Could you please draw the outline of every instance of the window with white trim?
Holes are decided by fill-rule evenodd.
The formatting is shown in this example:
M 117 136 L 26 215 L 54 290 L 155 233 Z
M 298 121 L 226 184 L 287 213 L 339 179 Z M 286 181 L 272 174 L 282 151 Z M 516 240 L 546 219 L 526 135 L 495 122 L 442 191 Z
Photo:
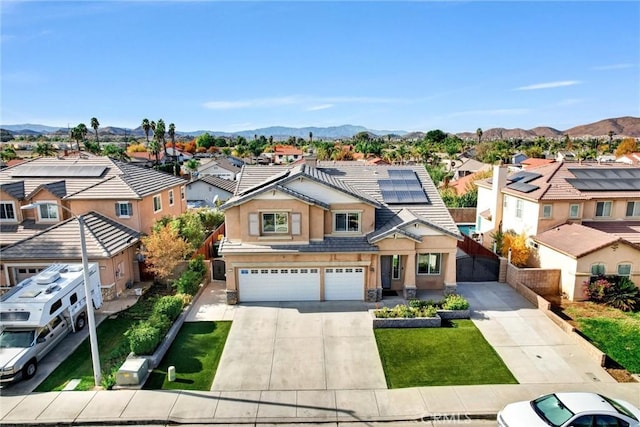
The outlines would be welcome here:
M 45 202 L 47 201 L 42 201 L 40 205 L 38 205 L 38 213 L 39 221 L 56 221 L 59 219 L 58 212 L 58 206 L 52 202 L 51 203 Z
M 602 263 L 596 263 L 591 265 L 591 276 L 601 276 L 605 274 L 606 269 L 604 264 Z
M 334 232 L 360 232 L 360 212 L 334 212 Z
M 289 232 L 288 218 L 289 216 L 287 212 L 274 212 L 272 213 L 262 213 L 262 233 L 269 234 L 284 234 Z
M 441 253 L 426 253 L 424 254 L 417 254 L 417 274 L 436 275 L 440 274 L 441 268 Z
M 162 210 L 161 196 L 159 195 L 155 195 L 153 198 L 154 213 L 156 213 Z
M 610 217 L 611 215 L 612 202 L 610 201 L 600 201 L 602 202 L 597 202 L 596 207 L 595 217 Z
M 640 201 L 629 201 L 631 202 L 627 202 L 626 212 L 626 216 L 629 217 L 640 217 Z
M 171 190 L 168 190 L 169 204 L 171 206 L 175 205 L 174 204 L 174 192 L 171 188 Z
M 542 212 L 542 217 L 545 218 L 551 218 L 552 216 L 552 205 L 548 204 L 547 205 L 543 205 Z
M 579 204 L 570 204 L 569 207 L 569 217 L 572 218 L 579 218 Z
M 124 201 L 120 201 L 115 203 L 115 208 L 116 216 L 122 218 L 128 218 L 132 216 L 133 214 L 132 203 Z
M 5 221 L 15 221 L 17 220 L 16 216 L 16 212 L 14 202 L 0 202 L 0 220 Z
M 631 264 L 629 263 L 622 263 L 617 265 L 617 272 L 618 276 L 624 276 L 629 277 L 631 273 Z
M 517 199 L 516 202 L 516 206 L 515 217 L 521 219 L 522 219 L 523 213 L 523 202 L 521 199 Z

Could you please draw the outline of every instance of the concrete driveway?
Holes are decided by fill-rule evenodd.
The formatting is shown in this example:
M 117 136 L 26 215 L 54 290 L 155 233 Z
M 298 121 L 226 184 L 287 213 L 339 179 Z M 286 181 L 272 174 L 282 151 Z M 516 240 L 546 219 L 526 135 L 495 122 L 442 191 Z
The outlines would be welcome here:
M 233 322 L 212 387 L 216 391 L 257 390 L 329 390 L 386 389 L 386 383 L 366 304 L 357 302 L 300 302 L 302 303 L 242 304 L 233 311 Z
M 541 311 L 536 308 L 507 284 L 492 282 L 480 282 L 478 283 L 458 283 L 458 291 L 469 300 L 472 310 L 472 319 L 487 341 L 491 344 L 520 383 L 572 383 L 615 382 L 615 380 L 579 346 Z

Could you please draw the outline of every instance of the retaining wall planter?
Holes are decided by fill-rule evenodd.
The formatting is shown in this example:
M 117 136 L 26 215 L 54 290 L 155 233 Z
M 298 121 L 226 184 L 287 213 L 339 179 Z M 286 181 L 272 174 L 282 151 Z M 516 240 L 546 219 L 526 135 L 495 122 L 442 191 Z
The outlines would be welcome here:
M 442 319 L 448 320 L 459 319 L 470 319 L 470 309 L 462 310 L 448 310 L 438 309 L 437 312 L 438 316 Z
M 439 316 L 426 318 L 422 317 L 410 318 L 375 318 L 374 310 L 370 310 L 370 314 L 372 318 L 373 329 L 382 328 L 433 328 L 441 326 L 441 319 Z

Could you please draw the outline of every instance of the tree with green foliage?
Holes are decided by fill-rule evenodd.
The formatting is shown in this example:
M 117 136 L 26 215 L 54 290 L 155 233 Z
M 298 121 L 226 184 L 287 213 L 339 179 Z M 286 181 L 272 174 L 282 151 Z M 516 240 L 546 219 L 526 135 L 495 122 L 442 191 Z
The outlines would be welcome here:
M 101 150 L 100 143 L 96 141 L 90 141 L 88 140 L 84 142 L 85 150 L 95 155 L 99 155 L 101 154 Z
M 196 147 L 201 148 L 201 147 L 207 149 L 215 145 L 215 139 L 209 133 L 205 132 L 197 137 L 195 141 L 196 145 Z
M 194 179 L 193 178 L 193 173 L 197 171 L 199 166 L 199 162 L 196 158 L 192 158 L 190 159 L 184 163 L 185 168 L 186 168 L 190 175 L 190 180 Z
M 164 152 L 164 158 L 166 159 L 168 154 L 166 150 L 166 142 L 165 138 L 166 130 L 165 123 L 163 119 L 159 119 L 154 129 L 154 136 L 160 145 L 161 148 Z
M 10 145 L 5 145 L 0 152 L 0 158 L 4 161 L 6 162 L 17 158 L 17 155 L 15 149 Z
M 175 138 L 176 132 L 175 125 L 174 123 L 170 123 L 168 129 L 168 133 L 171 140 L 172 147 L 173 151 L 173 154 L 177 162 L 177 156 L 175 152 L 176 148 Z
M 170 224 L 155 226 L 151 234 L 141 238 L 144 248 L 141 252 L 145 258 L 145 262 L 149 266 L 149 270 L 161 279 L 169 277 L 180 262 L 184 260 L 192 250 L 191 245 L 180 236 L 179 231 Z
M 442 143 L 447 137 L 448 135 L 444 132 L 442 130 L 436 129 L 437 130 L 432 130 L 427 132 L 425 136 L 424 140 L 432 142 L 438 144 Z
M 92 117 L 90 123 L 91 127 L 94 129 L 95 135 L 95 139 L 99 144 L 99 140 L 98 129 L 100 124 L 97 118 L 96 117 Z
M 159 142 L 154 138 L 153 140 L 148 143 L 147 150 L 150 153 L 155 156 L 155 163 L 156 167 L 159 163 L 159 153 L 161 149 Z
M 115 145 L 116 144 L 108 144 L 103 147 L 102 152 L 103 155 L 117 160 L 124 161 L 129 161 L 130 159 L 126 151 L 126 149 Z
M 149 135 L 151 128 L 150 121 L 146 118 L 145 117 L 142 121 L 142 122 L 141 126 L 145 134 L 146 139 L 146 143 L 149 144 Z
M 41 157 L 49 157 L 56 156 L 57 152 L 57 151 L 50 142 L 38 142 L 35 147 L 33 151 L 36 154 Z
M 478 145 L 479 143 L 480 145 L 483 134 L 483 130 L 480 128 L 479 127 L 476 131 L 476 133 L 478 140 Z

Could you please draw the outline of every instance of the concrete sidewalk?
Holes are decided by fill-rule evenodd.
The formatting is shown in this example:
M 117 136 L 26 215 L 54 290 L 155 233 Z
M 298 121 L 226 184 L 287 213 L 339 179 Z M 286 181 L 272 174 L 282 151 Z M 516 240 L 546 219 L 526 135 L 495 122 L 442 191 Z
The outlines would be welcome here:
M 452 418 L 462 420 L 478 418 L 495 419 L 496 414 L 505 404 L 518 400 L 529 400 L 545 393 L 564 391 L 590 391 L 625 400 L 640 407 L 640 385 L 636 383 L 593 383 L 589 384 L 537 384 L 429 387 L 407 389 L 270 391 L 213 392 L 124 390 L 116 391 L 55 392 L 0 398 L 0 424 L 7 425 L 113 423 L 129 424 L 137 422 L 144 424 L 175 423 L 247 423 L 356 422 L 422 420 Z

